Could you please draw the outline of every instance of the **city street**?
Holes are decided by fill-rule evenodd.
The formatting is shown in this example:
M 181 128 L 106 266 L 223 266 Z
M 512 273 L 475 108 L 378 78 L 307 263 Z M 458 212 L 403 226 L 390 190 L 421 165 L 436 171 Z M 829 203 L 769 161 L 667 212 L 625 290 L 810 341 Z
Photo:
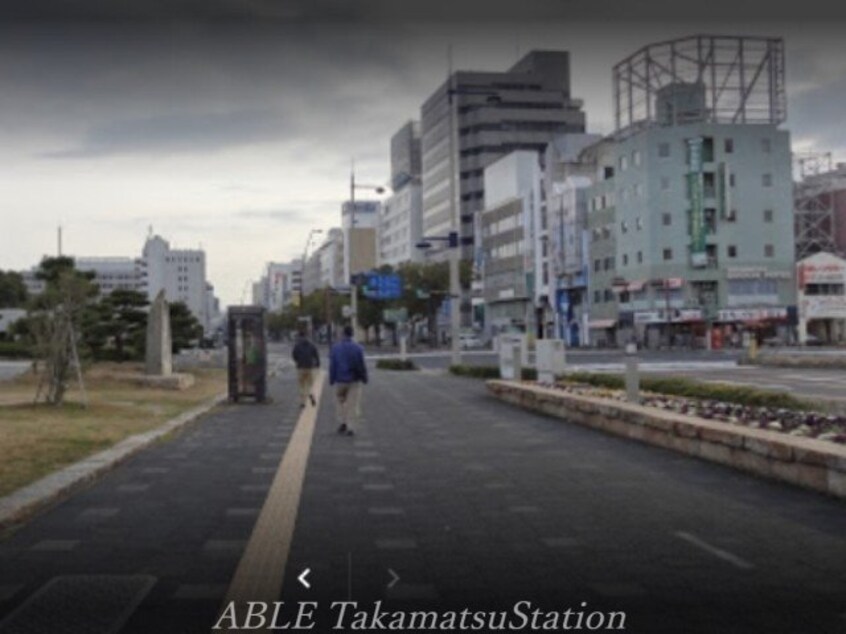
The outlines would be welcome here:
M 846 510 L 842 502 L 506 406 L 488 396 L 481 381 L 430 373 L 373 371 L 363 402 L 364 421 L 353 438 L 337 436 L 329 387 L 324 385 L 317 415 L 310 407 L 301 415 L 295 399 L 294 371 L 282 366 L 271 382 L 272 404 L 223 406 L 177 437 L 128 461 L 97 483 L 25 524 L 0 542 L 0 620 L 0 632 L 65 631 L 71 614 L 79 632 L 208 632 L 246 573 L 256 601 L 270 593 L 287 601 L 319 601 L 321 614 L 332 601 L 384 602 L 383 610 L 507 610 L 523 599 L 544 611 L 626 612 L 626 632 L 841 632 L 846 622 Z M 243 564 L 253 556 L 261 563 L 261 572 Z M 315 631 L 329 631 L 332 621 L 322 619 Z

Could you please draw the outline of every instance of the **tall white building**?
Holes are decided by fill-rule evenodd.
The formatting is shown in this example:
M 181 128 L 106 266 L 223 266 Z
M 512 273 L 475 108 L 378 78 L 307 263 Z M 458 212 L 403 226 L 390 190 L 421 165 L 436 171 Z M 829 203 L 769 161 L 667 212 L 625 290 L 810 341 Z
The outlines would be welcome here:
M 378 244 L 377 265 L 390 265 L 395 267 L 404 262 L 422 261 L 424 253 L 415 247 L 422 237 L 422 194 L 420 174 L 420 129 L 419 122 L 412 121 L 405 124 L 391 139 L 391 163 L 393 195 L 383 202 L 378 227 Z
M 94 273 L 95 277 L 93 281 L 97 284 L 102 294 L 109 294 L 115 290 L 141 290 L 141 275 L 142 265 L 141 260 L 127 257 L 82 257 L 74 259 L 77 270 Z
M 75 266 L 78 270 L 94 273 L 94 280 L 103 295 L 118 289 L 134 290 L 143 293 L 151 303 L 160 291 L 164 289 L 167 302 L 184 302 L 207 333 L 216 328 L 221 315 L 219 301 L 215 296 L 213 287 L 206 279 L 206 253 L 201 250 L 173 250 L 167 241 L 159 236 L 151 234 L 146 240 L 140 258 L 122 257 L 74 257 Z M 29 294 L 37 294 L 44 291 L 44 282 L 36 278 L 37 266 L 22 273 Z
M 540 155 L 538 151 L 521 150 L 509 154 L 495 161 L 484 170 L 485 201 L 481 221 L 483 257 L 483 294 L 485 305 L 485 328 L 492 332 L 514 327 L 536 332 L 538 322 L 536 311 L 543 306 L 539 298 L 548 296 L 549 270 L 545 248 L 546 225 L 543 217 L 544 187 L 540 162 Z M 543 325 L 545 321 L 542 316 L 539 323 Z
M 194 250 L 171 249 L 170 244 L 160 236 L 156 235 L 147 238 L 142 252 L 141 265 L 142 284 L 139 290 L 144 291 L 152 302 L 160 291 L 164 289 L 167 302 L 184 302 L 207 332 L 211 329 L 213 316 L 209 314 L 209 301 L 207 295 L 206 259 L 204 250 Z

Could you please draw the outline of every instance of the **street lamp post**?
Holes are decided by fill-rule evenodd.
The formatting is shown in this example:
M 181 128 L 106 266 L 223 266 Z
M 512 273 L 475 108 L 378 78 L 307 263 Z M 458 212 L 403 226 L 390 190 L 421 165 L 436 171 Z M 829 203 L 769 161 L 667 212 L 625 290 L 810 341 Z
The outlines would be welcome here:
M 449 250 L 449 288 L 451 323 L 451 365 L 461 365 L 461 352 L 459 331 L 460 327 L 460 318 L 459 303 L 461 299 L 461 294 L 459 270 L 460 258 L 460 246 L 462 242 L 457 231 L 452 231 L 446 236 L 425 237 L 415 246 L 422 249 L 431 248 L 431 241 L 445 241 Z
M 314 236 L 323 233 L 323 229 L 311 229 L 309 233 L 305 244 L 302 261 L 301 262 L 301 267 L 300 294 L 300 312 L 302 312 L 304 308 L 304 291 L 306 270 L 307 256 L 308 249 Z
M 354 165 L 350 173 L 350 219 L 349 238 L 346 246 L 349 262 L 351 306 L 350 304 L 352 325 L 354 337 L 358 338 L 359 327 L 358 316 L 357 285 L 355 282 L 355 271 L 353 271 L 353 251 L 352 247 L 355 227 L 355 189 L 368 189 L 374 191 L 378 194 L 384 193 L 385 188 L 381 186 L 355 183 Z

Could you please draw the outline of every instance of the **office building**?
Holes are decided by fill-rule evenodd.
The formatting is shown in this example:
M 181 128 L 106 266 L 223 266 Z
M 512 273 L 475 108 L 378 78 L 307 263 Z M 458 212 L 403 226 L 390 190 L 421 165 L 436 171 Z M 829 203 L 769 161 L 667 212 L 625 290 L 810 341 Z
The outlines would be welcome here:
M 776 337 L 787 342 L 795 321 L 793 198 L 789 133 L 777 127 L 785 120 L 784 51 L 780 38 L 694 36 L 644 47 L 614 67 L 616 130 L 612 142 L 594 157 L 598 178 L 591 189 L 588 227 L 590 231 L 591 338 L 598 344 L 620 344 L 635 339 L 648 346 L 736 343 L 744 331 L 754 331 L 759 338 Z
M 800 343 L 808 343 L 810 337 L 814 338 L 814 343 L 839 344 L 846 342 L 846 260 L 828 253 L 819 252 L 797 263 L 798 309 L 798 318 L 799 322 L 798 337 Z
M 388 265 L 396 267 L 405 262 L 418 262 L 424 259 L 423 251 L 415 247 L 422 238 L 422 193 L 420 175 L 420 122 L 412 121 L 404 125 L 391 139 L 391 179 L 393 194 L 385 200 L 381 206 L 378 228 L 378 250 L 377 265 Z

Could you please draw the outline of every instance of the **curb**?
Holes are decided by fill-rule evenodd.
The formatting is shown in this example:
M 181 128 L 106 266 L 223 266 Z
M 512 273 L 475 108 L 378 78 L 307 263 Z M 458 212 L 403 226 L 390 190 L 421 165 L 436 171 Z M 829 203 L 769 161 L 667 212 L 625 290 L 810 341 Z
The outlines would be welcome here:
M 846 447 L 816 439 L 798 438 L 773 431 L 739 427 L 730 424 L 633 404 L 595 397 L 565 393 L 551 388 L 500 380 L 487 381 L 487 389 L 499 399 L 514 405 L 602 431 L 724 465 L 770 479 L 789 483 L 846 500 Z
M 94 480 L 134 455 L 147 448 L 164 436 L 183 427 L 198 418 L 226 400 L 226 395 L 218 395 L 196 407 L 164 423 L 155 429 L 128 437 L 111 447 L 81 460 L 19 489 L 0 499 L 0 529 L 5 529 L 17 524 L 55 502 L 65 497 L 83 485 Z

